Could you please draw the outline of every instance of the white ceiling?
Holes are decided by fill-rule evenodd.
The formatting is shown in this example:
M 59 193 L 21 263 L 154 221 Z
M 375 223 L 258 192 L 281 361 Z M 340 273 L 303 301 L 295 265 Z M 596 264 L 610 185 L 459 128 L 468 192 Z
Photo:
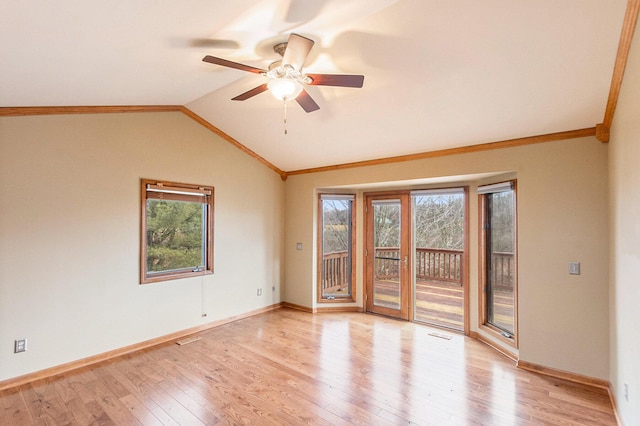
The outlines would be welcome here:
M 282 170 L 288 171 L 470 145 L 596 126 L 603 118 L 626 4 L 626 0 L 233 0 L 188 0 L 174 1 L 140 0 L 63 0 L 55 2 L 32 0 L 0 0 L 0 106 L 184 105 Z M 295 103 L 288 104 L 288 135 L 284 135 L 283 106 L 266 92 L 241 103 L 229 99 L 264 82 L 265 77 L 201 62 L 206 54 L 264 68 L 279 57 L 270 49 L 275 42 L 285 41 L 292 31 L 316 41 L 303 70 L 316 73 L 364 74 L 365 80 L 363 89 L 312 86 L 307 89 L 321 109 L 307 114 Z

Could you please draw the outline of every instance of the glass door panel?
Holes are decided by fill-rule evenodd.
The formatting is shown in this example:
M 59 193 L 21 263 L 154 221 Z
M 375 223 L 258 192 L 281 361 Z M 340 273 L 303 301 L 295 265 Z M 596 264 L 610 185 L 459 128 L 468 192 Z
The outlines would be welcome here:
M 486 290 L 486 309 L 487 315 L 486 322 L 505 332 L 510 336 L 515 335 L 515 265 L 514 261 L 515 245 L 515 190 L 486 194 L 487 221 L 486 228 L 487 265 Z
M 465 330 L 465 294 L 463 274 L 465 241 L 465 197 L 464 188 L 457 190 L 440 190 L 418 191 L 412 195 L 414 257 L 413 320 L 461 331 Z
M 373 254 L 374 258 L 373 300 L 373 305 L 399 310 L 400 306 L 402 260 L 400 256 L 400 225 L 401 209 L 400 200 L 376 201 L 372 202 L 374 225 L 373 229 L 374 249 Z

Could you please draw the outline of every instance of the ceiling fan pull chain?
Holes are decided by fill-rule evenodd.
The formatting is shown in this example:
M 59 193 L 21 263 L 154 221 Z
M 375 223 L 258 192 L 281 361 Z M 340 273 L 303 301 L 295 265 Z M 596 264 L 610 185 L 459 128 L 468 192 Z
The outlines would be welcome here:
M 286 136 L 287 132 L 287 99 L 285 98 L 283 102 L 284 104 L 284 133 Z

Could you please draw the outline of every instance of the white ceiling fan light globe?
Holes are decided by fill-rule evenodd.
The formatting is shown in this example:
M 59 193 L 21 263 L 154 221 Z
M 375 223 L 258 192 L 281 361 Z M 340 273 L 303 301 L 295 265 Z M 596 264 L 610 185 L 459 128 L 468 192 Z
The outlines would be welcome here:
M 272 95 L 277 99 L 285 102 L 296 98 L 302 92 L 303 88 L 301 83 L 295 80 L 287 78 L 277 78 L 272 80 L 268 82 L 267 86 Z

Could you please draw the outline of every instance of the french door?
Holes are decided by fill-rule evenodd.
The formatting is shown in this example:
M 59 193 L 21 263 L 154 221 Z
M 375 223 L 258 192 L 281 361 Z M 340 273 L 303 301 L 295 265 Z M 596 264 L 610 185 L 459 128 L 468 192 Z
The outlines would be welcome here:
M 409 320 L 411 279 L 410 239 L 409 192 L 395 192 L 383 194 L 365 194 L 366 227 L 366 245 L 365 249 L 366 265 L 366 311 L 407 320 Z
M 464 332 L 468 331 L 467 239 L 466 234 L 467 200 L 465 188 L 452 188 L 443 190 L 400 191 L 365 194 L 365 311 L 397 318 L 419 322 Z

